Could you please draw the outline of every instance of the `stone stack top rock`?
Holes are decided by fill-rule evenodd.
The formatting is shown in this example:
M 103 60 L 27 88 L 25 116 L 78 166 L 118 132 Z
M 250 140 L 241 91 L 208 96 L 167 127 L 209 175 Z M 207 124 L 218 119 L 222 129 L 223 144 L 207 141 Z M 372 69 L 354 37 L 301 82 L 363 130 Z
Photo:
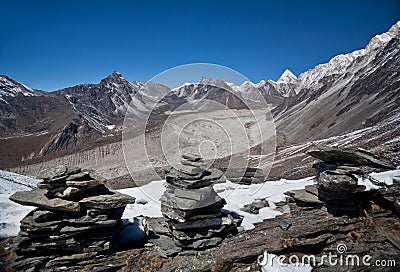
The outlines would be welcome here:
M 184 189 L 197 189 L 205 187 L 217 182 L 221 182 L 225 180 L 224 179 L 223 172 L 215 168 L 206 170 L 204 168 L 206 164 L 203 160 L 199 155 L 192 154 L 190 155 L 183 155 L 181 162 L 178 166 L 174 167 L 170 167 L 165 170 L 166 176 L 166 180 L 168 184 Z
M 343 148 L 323 147 L 306 151 L 306 153 L 329 164 L 345 165 L 360 166 L 367 166 L 377 168 L 394 170 L 396 167 L 392 162 L 386 159 L 381 158 L 370 152 L 364 149 L 360 148 Z
M 105 186 L 106 180 L 100 177 L 92 171 L 84 170 L 75 167 L 69 168 L 65 166 L 59 166 L 52 168 L 43 170 L 38 177 L 44 180 L 38 184 L 38 187 L 30 191 L 17 192 L 10 196 L 11 201 L 24 205 L 28 205 L 53 210 L 68 211 L 75 212 L 89 208 L 108 209 L 123 207 L 128 204 L 134 203 L 134 198 L 117 192 L 111 191 Z

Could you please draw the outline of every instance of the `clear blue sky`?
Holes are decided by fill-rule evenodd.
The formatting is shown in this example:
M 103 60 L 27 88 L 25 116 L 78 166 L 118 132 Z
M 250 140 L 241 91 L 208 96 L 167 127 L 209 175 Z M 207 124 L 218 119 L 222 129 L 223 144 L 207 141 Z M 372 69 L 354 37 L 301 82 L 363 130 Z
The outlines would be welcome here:
M 160 72 L 178 65 L 196 62 L 208 62 L 227 66 L 241 73 L 254 82 L 264 79 L 276 79 L 287 67 L 297 75 L 341 53 L 346 53 L 364 47 L 374 35 L 387 31 L 400 17 L 400 1 L 393 0 L 365 1 L 289 1 L 207 1 L 73 1 L 9 1 L 0 1 L 0 27 L 0 74 L 5 74 L 31 87 L 49 91 L 82 83 L 95 83 L 115 70 L 120 71 L 127 80 L 147 81 Z

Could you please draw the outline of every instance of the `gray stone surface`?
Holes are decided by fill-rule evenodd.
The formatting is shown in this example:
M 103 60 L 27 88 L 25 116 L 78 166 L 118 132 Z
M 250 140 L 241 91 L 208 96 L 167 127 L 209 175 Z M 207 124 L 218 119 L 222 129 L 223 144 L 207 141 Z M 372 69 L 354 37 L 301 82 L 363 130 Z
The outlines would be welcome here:
M 67 168 L 65 165 L 62 165 L 51 168 L 48 168 L 41 171 L 37 177 L 37 178 L 47 180 L 63 176 L 67 173 Z
M 10 200 L 20 204 L 39 207 L 51 210 L 60 211 L 68 211 L 73 212 L 80 211 L 80 207 L 79 203 L 58 198 L 53 198 L 51 199 L 45 196 L 47 191 L 42 189 L 34 189 L 30 191 L 17 192 L 10 196 Z
M 183 164 L 179 165 L 177 170 L 185 174 L 190 175 L 196 175 L 200 174 L 203 170 L 199 167 L 198 166 L 182 165 Z
M 294 190 L 286 192 L 285 194 L 291 196 L 299 206 L 322 206 L 323 204 L 323 202 L 315 195 L 306 191 L 305 189 L 301 189 L 297 190 Z
M 282 219 L 278 221 L 278 225 L 282 230 L 286 230 L 285 231 L 289 229 L 292 224 L 292 221 L 288 219 Z
M 69 175 L 66 179 L 67 181 L 78 180 L 87 180 L 91 179 L 91 178 L 88 171 L 83 171 L 85 172 L 79 172 L 75 174 Z
M 254 202 L 249 204 L 243 205 L 245 206 L 241 209 L 242 211 L 254 214 L 259 214 L 259 210 L 265 207 L 269 207 L 269 204 L 267 200 L 265 199 L 260 199 L 262 200 L 257 200 Z
M 319 186 L 324 188 L 326 190 L 336 192 L 343 192 L 352 191 L 356 189 L 357 185 L 357 178 L 353 176 L 345 175 L 333 174 L 329 174 L 325 172 L 321 173 L 320 173 L 318 178 Z
M 111 192 L 111 194 L 103 195 L 92 196 L 84 198 L 79 201 L 79 203 L 83 208 L 87 209 L 94 208 L 102 210 L 118 208 L 126 206 L 128 204 L 132 204 L 135 202 L 135 198 L 132 197 L 118 192 Z
M 368 166 L 377 168 L 390 169 L 396 169 L 395 165 L 390 161 L 386 159 L 381 158 L 370 152 L 366 150 L 359 148 L 355 149 L 345 148 L 342 149 L 338 148 L 326 147 L 322 147 L 324 148 L 313 149 L 306 152 L 308 154 L 327 163 L 345 164 L 349 164 L 355 166 Z
M 200 155 L 196 154 L 183 154 L 182 157 L 183 159 L 194 162 L 202 161 L 202 157 Z
M 76 187 L 94 187 L 96 186 L 105 184 L 105 182 L 101 180 L 67 180 L 66 183 L 67 186 Z

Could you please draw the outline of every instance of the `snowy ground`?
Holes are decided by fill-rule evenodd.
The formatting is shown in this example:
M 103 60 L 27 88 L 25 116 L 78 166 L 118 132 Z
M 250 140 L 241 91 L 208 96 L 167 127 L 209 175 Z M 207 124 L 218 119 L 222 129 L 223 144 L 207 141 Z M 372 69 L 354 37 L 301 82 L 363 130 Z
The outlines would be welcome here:
M 242 225 L 245 230 L 254 229 L 254 223 L 261 222 L 268 218 L 272 218 L 280 214 L 276 209 L 275 203 L 284 200 L 284 192 L 291 190 L 300 189 L 314 182 L 314 178 L 305 178 L 298 180 L 288 180 L 270 181 L 263 184 L 251 185 L 240 185 L 227 181 L 227 182 L 214 185 L 214 188 L 221 197 L 225 198 L 227 203 L 224 208 L 229 211 L 234 211 L 244 216 Z M 28 212 L 32 210 L 32 207 L 22 206 L 12 202 L 7 198 L 14 192 L 20 190 L 30 190 L 39 180 L 3 171 L 0 171 L 0 238 L 3 237 L 15 236 L 19 230 L 19 222 Z M 123 215 L 123 218 L 135 223 L 134 217 L 138 216 L 157 217 L 161 217 L 160 204 L 159 200 L 165 189 L 165 181 L 154 181 L 144 186 L 119 190 L 119 192 L 136 197 L 136 203 L 127 206 Z M 258 199 L 265 199 L 269 202 L 269 207 L 261 208 L 258 215 L 248 213 L 241 210 L 245 205 L 253 202 Z M 393 170 L 380 173 L 374 173 L 370 175 L 387 184 L 392 184 L 392 177 L 396 176 L 400 176 L 400 170 Z M 369 181 L 359 177 L 359 184 L 367 185 L 367 188 L 377 188 Z
M 266 219 L 275 217 L 281 213 L 275 209 L 276 207 L 275 203 L 285 200 L 284 192 L 292 190 L 302 189 L 306 186 L 314 183 L 314 177 L 296 180 L 287 180 L 283 179 L 278 181 L 270 181 L 263 184 L 247 185 L 240 185 L 227 181 L 227 182 L 214 185 L 214 188 L 221 197 L 225 198 L 227 203 L 223 209 L 236 212 L 245 217 L 242 224 L 245 230 L 254 229 L 254 223 L 261 222 Z M 164 191 L 165 181 L 154 181 L 146 185 L 139 187 L 119 190 L 119 192 L 127 194 L 135 197 L 138 203 L 128 205 L 125 210 L 123 217 L 133 222 L 133 217 L 141 215 L 151 217 L 161 217 L 159 197 L 160 198 Z M 241 210 L 245 205 L 253 202 L 258 199 L 266 199 L 271 207 L 266 207 L 259 210 L 259 214 L 257 215 L 245 212 Z M 370 175 L 387 184 L 392 184 L 392 176 L 400 176 L 400 170 L 394 170 L 378 173 L 373 173 Z M 365 185 L 367 189 L 378 188 L 369 181 L 359 177 L 359 185 Z
M 19 233 L 20 220 L 28 213 L 33 209 L 33 207 L 20 205 L 9 200 L 9 196 L 15 192 L 20 191 L 27 191 L 32 189 L 36 187 L 36 185 L 40 180 L 34 178 L 21 175 L 5 171 L 0 170 L 0 239 L 6 237 L 15 236 Z

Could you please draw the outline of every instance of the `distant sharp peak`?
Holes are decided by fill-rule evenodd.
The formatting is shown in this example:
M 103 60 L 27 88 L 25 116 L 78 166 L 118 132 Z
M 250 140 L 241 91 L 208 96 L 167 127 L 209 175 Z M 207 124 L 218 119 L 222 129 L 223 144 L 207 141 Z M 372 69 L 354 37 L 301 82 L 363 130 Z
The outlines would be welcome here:
M 278 79 L 276 83 L 290 83 L 298 79 L 297 78 L 289 69 L 286 69 L 282 74 L 279 79 Z
M 105 78 L 101 80 L 101 82 L 106 81 L 111 81 L 115 82 L 120 81 L 127 81 L 122 75 L 121 73 L 116 70 L 114 70 L 110 75 Z
M 216 84 L 214 80 L 208 77 L 203 77 L 199 80 L 198 84 L 209 85 L 214 85 Z

